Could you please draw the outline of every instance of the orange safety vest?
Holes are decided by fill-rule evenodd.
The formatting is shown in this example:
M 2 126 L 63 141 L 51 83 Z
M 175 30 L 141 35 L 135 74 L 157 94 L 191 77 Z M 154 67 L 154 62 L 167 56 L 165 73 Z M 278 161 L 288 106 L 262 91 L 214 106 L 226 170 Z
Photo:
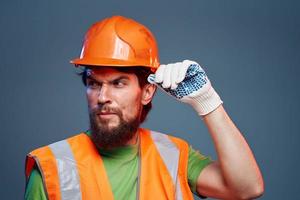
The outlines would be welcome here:
M 34 165 L 38 166 L 42 176 L 45 190 L 49 200 L 64 200 L 68 199 L 77 200 L 92 200 L 96 199 L 113 200 L 113 195 L 101 156 L 91 140 L 84 132 L 80 134 L 72 137 L 37 149 L 28 154 L 26 160 L 26 178 L 28 180 Z M 161 200 L 165 199 L 172 200 L 189 200 L 193 198 L 187 179 L 188 145 L 185 141 L 177 138 L 160 133 L 141 128 L 139 129 L 140 139 L 140 148 L 139 153 L 140 158 L 139 165 L 138 190 L 137 199 L 146 200 L 150 199 Z

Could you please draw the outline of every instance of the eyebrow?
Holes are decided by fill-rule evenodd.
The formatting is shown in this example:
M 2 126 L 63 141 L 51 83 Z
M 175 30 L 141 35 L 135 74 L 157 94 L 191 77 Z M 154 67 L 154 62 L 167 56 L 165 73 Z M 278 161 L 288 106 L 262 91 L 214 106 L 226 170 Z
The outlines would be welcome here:
M 125 80 L 129 80 L 129 77 L 124 75 L 122 75 L 108 82 L 110 83 L 110 84 L 121 80 L 124 79 Z M 90 79 L 96 82 L 101 83 L 103 82 L 101 81 L 99 81 L 95 79 L 92 75 L 88 76 L 87 75 L 87 79 Z

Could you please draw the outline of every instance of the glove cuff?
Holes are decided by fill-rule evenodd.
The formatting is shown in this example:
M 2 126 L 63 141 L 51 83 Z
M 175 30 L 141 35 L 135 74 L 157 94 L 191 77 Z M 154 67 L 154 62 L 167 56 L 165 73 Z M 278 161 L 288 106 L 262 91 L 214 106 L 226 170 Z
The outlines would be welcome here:
M 190 98 L 193 100 L 191 101 L 190 102 L 191 105 L 201 117 L 211 112 L 221 105 L 223 102 L 220 98 L 216 91 L 214 90 L 209 81 L 209 83 L 204 86 L 204 87 L 208 87 L 205 89 L 203 88 L 204 93 L 195 93 L 190 95 Z

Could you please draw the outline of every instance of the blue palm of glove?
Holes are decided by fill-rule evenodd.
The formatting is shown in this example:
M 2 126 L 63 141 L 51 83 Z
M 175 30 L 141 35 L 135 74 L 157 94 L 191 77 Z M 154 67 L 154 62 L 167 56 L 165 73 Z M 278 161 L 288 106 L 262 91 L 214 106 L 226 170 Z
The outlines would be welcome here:
M 206 74 L 203 69 L 199 65 L 195 63 L 196 64 L 192 64 L 189 66 L 184 79 L 182 82 L 180 82 L 175 90 L 173 90 L 169 88 L 163 88 L 166 92 L 179 99 L 189 95 L 194 92 L 197 91 L 205 85 L 208 81 L 207 75 Z M 155 78 L 155 74 L 151 74 L 148 78 L 150 82 L 154 82 Z

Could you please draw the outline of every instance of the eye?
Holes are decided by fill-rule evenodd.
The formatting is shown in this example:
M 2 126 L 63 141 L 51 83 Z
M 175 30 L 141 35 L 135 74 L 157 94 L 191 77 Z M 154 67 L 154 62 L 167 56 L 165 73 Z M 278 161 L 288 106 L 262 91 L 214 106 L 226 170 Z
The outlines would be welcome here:
M 101 87 L 100 83 L 97 82 L 93 80 L 89 79 L 87 81 L 87 87 L 91 89 L 97 89 Z
M 113 85 L 116 87 L 120 88 L 125 86 L 126 84 L 124 80 L 117 80 L 113 82 Z

